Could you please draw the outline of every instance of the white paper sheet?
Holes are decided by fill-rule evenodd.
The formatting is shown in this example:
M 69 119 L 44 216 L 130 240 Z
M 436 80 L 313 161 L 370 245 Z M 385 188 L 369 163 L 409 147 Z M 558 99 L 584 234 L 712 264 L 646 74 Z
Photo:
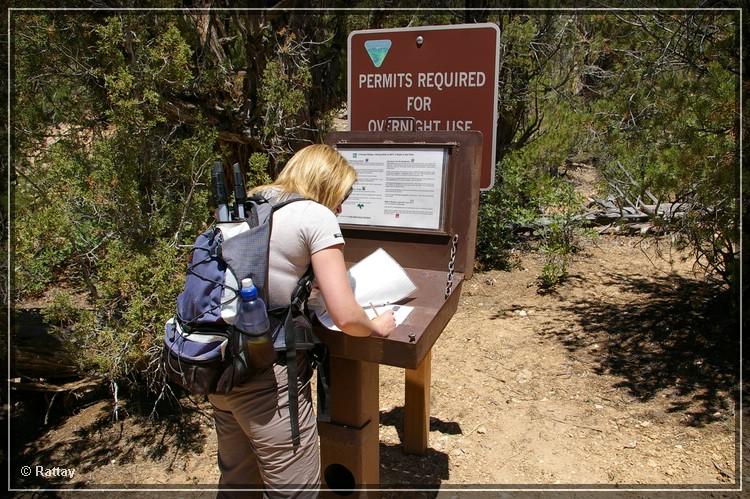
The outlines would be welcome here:
M 384 249 L 380 248 L 352 266 L 349 270 L 349 279 L 357 302 L 364 308 L 370 319 L 376 317 L 372 307 L 380 314 L 390 309 L 394 310 L 397 325 L 401 324 L 414 308 L 402 305 L 391 305 L 408 297 L 417 288 L 400 265 Z M 338 330 L 326 310 L 322 297 L 312 295 L 309 303 L 323 325 L 329 329 Z
M 358 179 L 349 198 L 343 205 L 339 220 L 340 224 L 371 225 L 393 227 L 405 227 L 429 229 L 440 229 L 443 216 L 443 188 L 445 168 L 447 161 L 447 149 L 431 147 L 387 148 L 354 148 L 347 146 L 338 150 L 357 171 Z
M 357 302 L 364 307 L 370 305 L 379 306 L 398 302 L 408 296 L 417 288 L 400 265 L 383 249 L 380 248 L 352 266 L 349 271 L 349 277 Z
M 378 316 L 389 310 L 393 310 L 397 326 L 404 322 L 408 316 L 413 311 L 414 307 L 402 305 L 384 305 L 386 306 L 375 307 Z M 327 311 L 324 310 L 320 312 L 315 311 L 317 316 L 322 325 L 331 330 L 341 331 L 334 323 Z M 376 317 L 376 315 L 372 308 L 366 306 L 365 311 L 369 318 L 372 319 Z

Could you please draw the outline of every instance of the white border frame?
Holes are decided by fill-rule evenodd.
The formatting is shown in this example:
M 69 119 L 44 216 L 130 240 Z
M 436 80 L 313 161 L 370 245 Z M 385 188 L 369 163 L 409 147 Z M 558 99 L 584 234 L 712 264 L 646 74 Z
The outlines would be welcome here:
M 739 454 L 735 476 L 739 473 L 739 488 L 682 487 L 678 488 L 659 488 L 659 486 L 635 488 L 615 487 L 592 487 L 568 488 L 524 488 L 511 486 L 506 488 L 453 488 L 446 487 L 425 489 L 412 488 L 406 489 L 385 488 L 357 489 L 362 491 L 409 492 L 417 491 L 440 492 L 567 492 L 698 492 L 742 492 L 743 480 L 743 448 L 742 444 L 743 428 L 743 386 L 742 289 L 740 285 L 740 310 L 739 325 L 740 329 L 739 368 L 739 414 L 734 413 L 739 427 L 738 450 Z M 11 154 L 12 141 L 11 98 L 12 81 L 11 76 L 11 16 L 12 12 L 35 11 L 66 11 L 70 12 L 85 11 L 134 11 L 157 12 L 214 11 L 239 11 L 258 12 L 272 10 L 263 8 L 155 8 L 149 9 L 127 8 L 33 8 L 7 7 L 7 55 L 8 61 L 7 86 L 7 153 L 8 157 L 7 186 L 7 207 L 8 225 L 7 236 L 8 264 L 6 280 L 8 324 L 7 329 L 8 355 L 10 351 L 11 324 L 12 320 L 10 279 L 11 271 L 11 171 L 13 164 Z M 476 10 L 487 10 L 491 12 L 507 12 L 518 11 L 534 13 L 559 12 L 651 12 L 660 11 L 683 12 L 708 12 L 739 13 L 739 73 L 738 77 L 739 121 L 739 177 L 740 283 L 743 275 L 742 256 L 742 194 L 743 94 L 742 76 L 743 72 L 743 9 L 739 7 L 733 8 L 522 8 L 499 8 L 489 7 L 485 9 L 463 9 L 467 11 Z M 188 491 L 207 492 L 221 490 L 217 488 L 190 489 L 188 485 L 182 488 L 127 488 L 83 489 L 66 488 L 60 489 L 10 489 L 10 431 L 10 416 L 7 420 L 8 430 L 8 492 L 43 492 L 52 491 L 82 493 L 99 491 L 104 492 L 184 492 Z M 322 11 L 341 10 L 353 12 L 370 12 L 373 8 L 290 8 L 282 10 L 297 11 Z M 379 9 L 386 11 L 435 11 L 443 8 L 388 8 Z M 8 362 L 6 387 L 10 403 L 10 362 Z M 237 489 L 251 491 L 256 489 Z

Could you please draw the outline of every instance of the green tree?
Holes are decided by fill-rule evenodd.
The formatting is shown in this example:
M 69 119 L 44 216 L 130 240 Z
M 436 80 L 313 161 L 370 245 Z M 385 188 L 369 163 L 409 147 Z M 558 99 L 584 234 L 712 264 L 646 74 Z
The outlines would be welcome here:
M 479 266 L 507 268 L 511 265 L 510 250 L 523 243 L 520 233 L 533 229 L 542 242 L 540 249 L 546 254 L 545 273 L 541 280 L 547 285 L 554 285 L 565 276 L 569 258 L 578 245 L 575 235 L 580 233 L 581 220 L 577 216 L 582 208 L 580 200 L 572 194 L 572 185 L 558 173 L 565 161 L 584 152 L 588 148 L 587 112 L 576 92 L 576 81 L 587 51 L 578 44 L 579 36 L 574 16 L 557 14 L 533 15 L 511 13 L 499 16 L 501 59 L 498 91 L 497 158 L 495 187 L 481 196 L 477 246 L 477 258 Z
M 583 154 L 596 160 L 602 177 L 610 181 L 603 192 L 654 214 L 653 221 L 660 233 L 669 232 L 679 248 L 692 250 L 695 264 L 735 289 L 738 277 L 739 209 L 738 197 L 736 139 L 739 132 L 736 102 L 739 62 L 736 13 L 690 11 L 641 14 L 564 15 L 509 18 L 503 30 L 504 61 L 513 74 L 500 76 L 500 119 L 498 125 L 498 167 L 496 188 L 483 195 L 477 253 L 481 263 L 508 264 L 502 253 L 516 244 L 513 228 L 554 209 L 565 196 L 566 188 L 556 180 L 548 183 L 545 173 L 557 171 L 565 158 Z M 663 207 L 679 206 L 684 215 L 672 216 Z M 550 197 L 555 191 L 563 198 Z M 542 241 L 550 241 L 542 231 Z
M 738 284 L 739 232 L 739 186 L 735 179 L 739 168 L 736 152 L 739 120 L 736 99 L 739 70 L 737 39 L 737 15 L 694 11 L 684 14 L 661 13 L 615 16 L 582 18 L 581 23 L 591 44 L 593 62 L 586 83 L 595 120 L 594 128 L 601 143 L 603 173 L 621 192 L 620 197 L 638 205 L 679 206 L 683 210 L 676 216 L 654 214 L 654 221 L 660 228 L 673 234 L 677 246 L 691 250 L 696 264 L 732 287 Z
M 79 314 L 75 331 L 78 344 L 86 354 L 81 368 L 116 378 L 149 371 L 149 357 L 142 354 L 158 345 L 159 325 L 170 312 L 182 271 L 180 247 L 209 221 L 207 186 L 209 164 L 215 157 L 217 134 L 200 119 L 193 123 L 168 119 L 172 96 L 186 94 L 195 83 L 192 61 L 193 51 L 186 42 L 174 17 L 130 15 L 66 14 L 20 14 L 13 22 L 25 25 L 15 38 L 16 88 L 13 125 L 17 136 L 15 205 L 16 297 L 35 294 L 59 287 L 87 292 L 91 309 L 89 314 Z
M 237 161 L 249 175 L 250 185 L 267 182 L 284 159 L 303 144 L 319 140 L 345 98 L 345 46 L 348 18 L 344 12 L 321 12 L 318 16 L 298 11 L 229 11 L 197 10 L 161 14 L 133 11 L 14 13 L 14 52 L 15 83 L 13 125 L 15 136 L 15 299 L 61 288 L 75 294 L 86 292 L 89 308 L 84 312 L 62 304 L 49 317 L 50 323 L 80 346 L 82 369 L 118 379 L 155 379 L 154 365 L 164 321 L 171 314 L 182 279 L 187 245 L 211 220 L 208 195 L 209 165 L 219 157 L 228 165 Z

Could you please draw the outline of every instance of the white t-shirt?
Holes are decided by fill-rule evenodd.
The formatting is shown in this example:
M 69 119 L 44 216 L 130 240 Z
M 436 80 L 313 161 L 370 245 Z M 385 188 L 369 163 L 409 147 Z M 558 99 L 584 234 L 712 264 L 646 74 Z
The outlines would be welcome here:
M 284 306 L 288 304 L 292 291 L 310 264 L 312 254 L 325 248 L 345 243 L 335 214 L 328 208 L 314 201 L 304 200 L 291 203 L 277 210 L 274 214 L 270 244 L 269 271 L 269 307 Z

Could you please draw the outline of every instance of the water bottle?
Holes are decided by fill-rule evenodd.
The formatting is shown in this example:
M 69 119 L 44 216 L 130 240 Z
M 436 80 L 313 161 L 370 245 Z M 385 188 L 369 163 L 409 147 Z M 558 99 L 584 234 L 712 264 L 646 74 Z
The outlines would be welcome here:
M 246 359 L 250 367 L 256 370 L 264 370 L 272 365 L 277 360 L 270 332 L 270 324 L 265 303 L 258 295 L 258 291 L 250 278 L 242 279 L 240 295 L 240 301 L 236 326 L 242 333 L 243 343 Z

